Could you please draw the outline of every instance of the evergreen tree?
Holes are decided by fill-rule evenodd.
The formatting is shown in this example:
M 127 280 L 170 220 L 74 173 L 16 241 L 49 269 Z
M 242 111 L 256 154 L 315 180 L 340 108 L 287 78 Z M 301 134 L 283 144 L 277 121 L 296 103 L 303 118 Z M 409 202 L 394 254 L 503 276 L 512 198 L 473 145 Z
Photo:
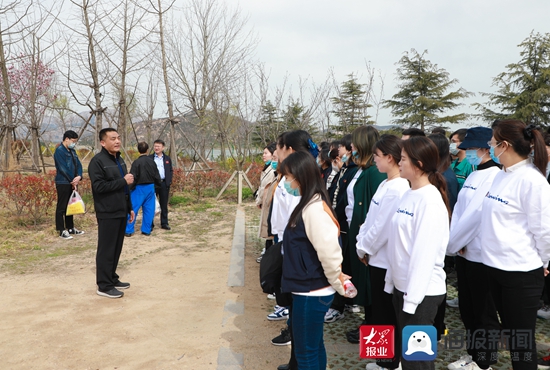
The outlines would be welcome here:
M 363 89 L 363 85 L 357 82 L 357 78 L 352 74 L 348 74 L 348 80 L 342 83 L 339 96 L 330 98 L 335 107 L 333 112 L 339 119 L 338 124 L 330 129 L 329 136 L 342 136 L 351 132 L 356 128 L 362 125 L 375 123 L 369 120 L 370 116 L 367 113 L 367 109 L 372 106 L 366 102 L 366 93 Z
M 278 135 L 282 132 L 282 122 L 276 107 L 268 100 L 265 104 L 261 106 L 261 117 L 257 125 L 256 130 L 256 134 L 254 138 L 254 143 L 260 146 L 266 145 L 277 140 Z
M 302 105 L 300 101 L 296 101 L 292 100 L 287 106 L 282 118 L 283 122 L 283 131 L 299 130 L 299 129 L 307 131 L 312 135 L 316 131 L 312 123 L 312 118 L 306 109 L 306 107 Z
M 486 105 L 474 104 L 481 113 L 477 116 L 491 123 L 496 119 L 513 118 L 522 120 L 527 124 L 531 123 L 546 126 L 550 124 L 550 34 L 531 33 L 518 47 L 521 48 L 520 54 L 521 60 L 517 63 L 513 63 L 506 66 L 507 71 L 501 73 L 493 79 L 493 86 L 498 86 L 498 90 L 495 94 L 483 93 L 489 100 Z M 494 110 L 489 107 L 495 106 Z
M 464 113 L 460 113 L 453 115 L 444 115 L 445 113 L 462 105 L 457 101 L 473 94 L 461 88 L 454 91 L 446 92 L 459 81 L 451 78 L 446 70 L 437 66 L 425 58 L 427 51 L 420 54 L 413 48 L 410 53 L 406 52 L 398 63 L 397 78 L 400 82 L 398 86 L 400 91 L 394 95 L 391 100 L 384 100 L 383 107 L 392 109 L 392 114 L 397 117 L 391 122 L 410 127 L 418 126 L 423 130 L 430 126 L 445 123 L 458 123 L 467 119 L 468 115 Z

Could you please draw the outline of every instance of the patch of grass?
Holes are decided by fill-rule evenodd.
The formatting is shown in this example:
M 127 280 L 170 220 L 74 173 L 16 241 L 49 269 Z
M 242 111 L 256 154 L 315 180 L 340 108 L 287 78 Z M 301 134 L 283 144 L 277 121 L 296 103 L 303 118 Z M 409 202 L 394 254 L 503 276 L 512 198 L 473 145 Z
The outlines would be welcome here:
M 180 205 L 185 206 L 191 203 L 192 201 L 193 200 L 189 197 L 188 197 L 181 195 L 173 195 L 170 199 L 169 203 L 170 203 L 171 206 L 176 206 Z
M 211 204 L 206 202 L 204 203 L 200 203 L 196 204 L 191 207 L 191 210 L 197 213 L 202 213 L 209 209 L 213 208 L 214 206 Z

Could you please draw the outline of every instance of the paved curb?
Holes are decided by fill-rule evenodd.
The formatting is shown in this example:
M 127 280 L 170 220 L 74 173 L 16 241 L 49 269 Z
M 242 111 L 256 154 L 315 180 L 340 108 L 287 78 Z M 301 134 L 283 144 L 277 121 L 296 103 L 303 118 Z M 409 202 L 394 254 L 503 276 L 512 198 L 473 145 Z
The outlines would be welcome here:
M 230 263 L 227 284 L 230 287 L 244 287 L 244 260 L 245 238 L 245 214 L 242 208 L 238 207 L 236 212 L 234 232 L 230 257 Z M 233 352 L 230 348 L 224 347 L 220 347 L 218 353 L 217 366 L 217 370 L 241 370 L 244 365 L 244 355 Z M 244 314 L 244 302 L 238 302 L 231 300 L 227 300 L 224 307 L 224 314 L 221 325 L 225 328 L 229 321 L 237 316 Z

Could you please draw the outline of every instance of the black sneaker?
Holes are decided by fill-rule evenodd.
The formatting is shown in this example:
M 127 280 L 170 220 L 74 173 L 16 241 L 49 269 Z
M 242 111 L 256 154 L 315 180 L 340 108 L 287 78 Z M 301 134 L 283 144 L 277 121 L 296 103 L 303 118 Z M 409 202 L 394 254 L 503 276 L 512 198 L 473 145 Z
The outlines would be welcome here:
M 348 331 L 346 334 L 347 341 L 354 344 L 358 344 L 359 342 L 359 328 Z
M 272 339 L 271 342 L 274 345 L 280 346 L 289 345 L 291 344 L 291 336 L 289 331 L 287 326 L 287 328 L 283 328 L 280 335 Z
M 538 369 L 550 369 L 550 354 L 549 356 L 543 357 L 538 359 Z
M 85 232 L 81 230 L 75 229 L 77 228 L 73 228 L 68 230 L 69 234 L 74 235 L 80 235 L 85 234 Z
M 121 292 L 115 288 L 105 292 L 101 291 L 98 289 L 96 293 L 101 296 L 114 299 L 123 297 L 124 293 L 122 292 Z
M 115 283 L 114 286 L 117 289 L 126 289 L 130 288 L 130 283 L 126 282 L 122 282 L 118 281 L 120 282 Z
M 59 237 L 63 239 L 68 240 L 73 239 L 73 238 L 69 233 L 67 230 L 63 230 L 60 234 L 60 236 Z
M 168 225 L 162 225 L 161 228 L 167 230 L 171 230 L 171 227 Z

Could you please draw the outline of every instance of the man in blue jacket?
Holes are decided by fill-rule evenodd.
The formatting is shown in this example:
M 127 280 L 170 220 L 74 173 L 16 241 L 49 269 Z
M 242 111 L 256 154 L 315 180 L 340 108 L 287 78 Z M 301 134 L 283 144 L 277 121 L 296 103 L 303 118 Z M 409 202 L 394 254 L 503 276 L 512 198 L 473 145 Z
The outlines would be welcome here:
M 123 244 L 127 219 L 132 223 L 135 217 L 131 201 L 129 187 L 134 181 L 134 176 L 128 173 L 126 165 L 120 154 L 121 139 L 118 133 L 113 127 L 100 130 L 99 137 L 102 150 L 91 159 L 88 170 L 92 185 L 94 204 L 98 226 L 98 242 L 96 258 L 96 278 L 98 287 L 97 294 L 109 298 L 120 298 L 124 294 L 118 289 L 126 289 L 130 287 L 129 283 L 120 281 L 116 271 Z
M 168 200 L 173 171 L 172 162 L 170 157 L 164 153 L 165 143 L 163 140 L 158 139 L 154 141 L 154 154 L 150 155 L 154 160 L 159 172 L 161 180 L 161 186 L 155 188 L 156 193 L 159 197 L 159 201 L 161 209 L 161 214 L 160 216 L 162 229 L 170 230 L 171 228 L 168 222 Z
M 57 204 L 55 216 L 56 228 L 59 232 L 60 238 L 67 240 L 72 239 L 74 235 L 84 234 L 84 231 L 79 230 L 74 227 L 73 216 L 66 216 L 67 206 L 73 190 L 77 188 L 80 180 L 82 180 L 82 166 L 76 153 L 75 148 L 78 138 L 78 134 L 70 129 L 63 134 L 63 138 L 61 143 L 56 149 L 54 155 L 54 159 L 56 170 L 55 182 L 57 193 Z

